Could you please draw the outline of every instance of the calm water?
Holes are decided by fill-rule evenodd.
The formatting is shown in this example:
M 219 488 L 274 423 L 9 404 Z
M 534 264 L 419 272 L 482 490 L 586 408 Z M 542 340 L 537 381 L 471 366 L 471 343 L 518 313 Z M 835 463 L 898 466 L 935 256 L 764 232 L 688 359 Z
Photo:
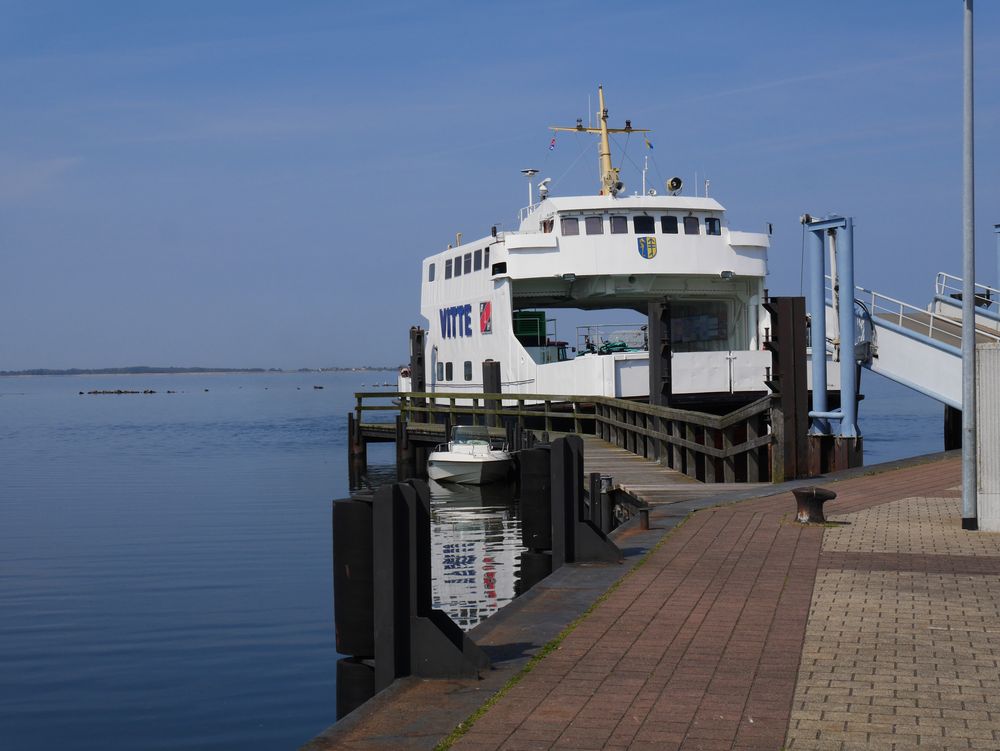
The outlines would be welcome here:
M 0 749 L 129 749 L 294 748 L 334 720 L 334 691 L 329 500 L 347 495 L 345 414 L 353 405 L 352 393 L 373 380 L 373 374 L 277 374 L 267 375 L 0 378 Z M 518 517 L 505 492 L 436 488 L 433 520 L 437 600 L 466 628 L 511 597 L 518 536 Z M 939 405 L 865 375 L 866 401 L 860 409 L 869 463 L 941 449 L 941 409 Z M 80 396 L 79 390 L 155 388 L 156 395 Z M 370 447 L 370 464 L 392 461 L 391 445 Z

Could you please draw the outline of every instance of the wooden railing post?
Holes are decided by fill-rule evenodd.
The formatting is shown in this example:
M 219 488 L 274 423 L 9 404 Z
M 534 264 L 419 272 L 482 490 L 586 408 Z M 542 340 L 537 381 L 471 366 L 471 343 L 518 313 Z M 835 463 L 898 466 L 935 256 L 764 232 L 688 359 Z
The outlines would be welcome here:
M 747 453 L 747 482 L 761 482 L 760 461 L 761 448 L 755 448 Z M 748 441 L 757 438 L 763 434 L 763 414 L 757 414 L 751 418 L 747 427 Z
M 706 452 L 703 454 L 704 470 L 704 483 L 717 483 L 716 461 L 715 457 Z M 706 427 L 703 430 L 703 444 L 707 447 L 716 447 L 716 438 L 717 430 Z
M 697 478 L 696 455 L 695 451 L 691 448 L 685 446 L 685 466 L 684 471 L 689 477 Z M 695 426 L 691 423 L 683 423 L 685 440 L 692 444 L 696 442 L 696 437 Z
M 733 435 L 734 427 L 730 426 L 722 429 L 722 447 L 725 452 L 725 456 L 723 460 L 723 481 L 727 483 L 732 483 L 736 481 L 735 455 L 732 453 L 733 445 Z
M 785 474 L 786 463 L 785 450 L 786 446 L 784 413 L 778 398 L 773 398 L 771 408 L 771 422 L 772 432 L 770 477 L 772 482 L 782 482 L 786 479 Z

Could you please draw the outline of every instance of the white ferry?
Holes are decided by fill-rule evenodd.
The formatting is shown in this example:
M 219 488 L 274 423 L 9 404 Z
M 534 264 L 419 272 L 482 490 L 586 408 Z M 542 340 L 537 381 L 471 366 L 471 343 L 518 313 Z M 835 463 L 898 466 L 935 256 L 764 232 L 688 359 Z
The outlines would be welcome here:
M 772 357 L 762 346 L 768 321 L 762 306 L 770 235 L 730 228 L 724 207 L 713 198 L 681 195 L 681 179 L 667 180 L 663 190 L 625 196 L 618 169 L 612 166 L 609 133 L 646 133 L 640 128 L 609 128 L 603 93 L 599 87 L 599 127 L 577 126 L 551 129 L 598 134 L 602 184 L 598 196 L 551 196 L 547 179 L 537 184 L 537 202 L 530 184 L 537 170 L 523 170 L 529 179 L 529 205 L 521 210 L 517 231 L 492 231 L 483 238 L 454 245 L 423 260 L 420 312 L 427 321 L 424 358 L 427 392 L 483 392 L 482 362 L 488 359 L 499 361 L 503 392 L 644 397 L 650 394 L 648 327 L 580 326 L 575 337 L 560 338 L 553 325 L 555 312 L 568 308 L 586 311 L 630 310 L 646 316 L 652 304 L 669 303 L 670 395 L 700 402 L 764 395 L 766 372 Z M 400 391 L 411 390 L 408 370 L 400 378 Z

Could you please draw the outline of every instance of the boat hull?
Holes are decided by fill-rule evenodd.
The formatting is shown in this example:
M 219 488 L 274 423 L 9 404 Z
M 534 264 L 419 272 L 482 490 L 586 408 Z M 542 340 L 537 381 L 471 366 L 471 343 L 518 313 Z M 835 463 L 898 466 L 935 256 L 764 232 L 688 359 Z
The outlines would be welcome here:
M 503 480 L 508 477 L 512 464 L 510 458 L 501 458 L 463 455 L 450 452 L 432 452 L 427 459 L 427 472 L 430 479 L 440 482 L 449 482 L 476 485 L 486 484 Z

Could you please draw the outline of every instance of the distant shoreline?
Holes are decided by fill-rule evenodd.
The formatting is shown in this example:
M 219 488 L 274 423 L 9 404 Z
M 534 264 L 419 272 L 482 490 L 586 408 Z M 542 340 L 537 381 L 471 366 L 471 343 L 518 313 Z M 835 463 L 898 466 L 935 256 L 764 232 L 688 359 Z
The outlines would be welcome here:
M 120 368 L 79 369 L 34 369 L 15 371 L 0 371 L 0 376 L 43 376 L 52 375 L 56 376 L 79 375 L 141 375 L 166 374 L 170 375 L 185 374 L 224 374 L 241 373 L 245 374 L 270 373 L 300 373 L 347 372 L 377 372 L 398 370 L 396 366 L 367 366 L 345 367 L 304 368 L 288 370 L 276 368 L 226 368 L 204 367 L 163 367 L 135 366 Z

